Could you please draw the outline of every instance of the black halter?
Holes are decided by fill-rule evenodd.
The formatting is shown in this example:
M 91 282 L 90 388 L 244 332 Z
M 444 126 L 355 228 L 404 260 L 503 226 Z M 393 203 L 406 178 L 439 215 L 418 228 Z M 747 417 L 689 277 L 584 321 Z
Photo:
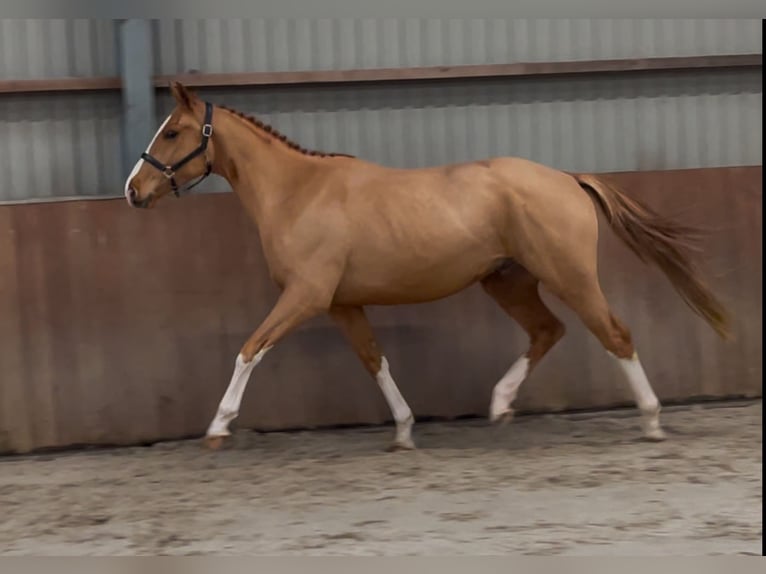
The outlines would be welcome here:
M 205 102 L 205 117 L 202 129 L 202 139 L 198 147 L 177 162 L 171 165 L 166 165 L 161 162 L 146 152 L 142 153 L 141 158 L 160 171 L 169 179 L 171 187 L 175 196 L 179 197 L 181 191 L 185 192 L 188 191 L 200 183 L 209 176 L 212 170 L 211 163 L 206 159 L 206 170 L 203 176 L 190 185 L 180 188 L 175 179 L 175 173 L 181 168 L 193 159 L 202 154 L 206 151 L 210 137 L 212 136 L 213 130 L 212 122 L 213 106 L 210 102 Z

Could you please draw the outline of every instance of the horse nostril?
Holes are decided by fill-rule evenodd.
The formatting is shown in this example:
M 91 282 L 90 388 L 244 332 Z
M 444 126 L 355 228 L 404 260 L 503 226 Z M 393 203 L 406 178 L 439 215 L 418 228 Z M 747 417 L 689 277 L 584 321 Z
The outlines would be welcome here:
M 129 187 L 127 197 L 128 202 L 130 206 L 136 206 L 137 194 L 136 190 L 132 187 Z

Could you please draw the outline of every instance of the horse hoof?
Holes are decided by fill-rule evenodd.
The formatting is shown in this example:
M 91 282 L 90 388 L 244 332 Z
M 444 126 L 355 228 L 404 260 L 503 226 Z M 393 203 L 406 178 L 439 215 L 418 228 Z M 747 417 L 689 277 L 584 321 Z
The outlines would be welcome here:
M 661 442 L 666 440 L 667 436 L 665 432 L 660 428 L 656 428 L 646 432 L 644 435 L 645 440 L 652 442 Z
M 408 451 L 417 449 L 414 443 L 410 438 L 409 440 L 397 441 L 394 442 L 386 448 L 386 452 Z
M 500 427 L 503 427 L 507 425 L 512 421 L 514 413 L 512 409 L 508 409 L 498 413 L 492 413 L 490 416 L 490 422 Z
M 224 444 L 224 440 L 228 437 L 222 436 L 207 436 L 204 440 L 205 446 L 210 450 L 216 451 L 221 449 Z

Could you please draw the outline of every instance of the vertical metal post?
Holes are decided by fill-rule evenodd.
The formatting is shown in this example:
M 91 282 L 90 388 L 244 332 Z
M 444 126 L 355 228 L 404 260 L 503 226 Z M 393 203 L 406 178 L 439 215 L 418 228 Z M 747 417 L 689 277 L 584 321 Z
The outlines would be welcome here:
M 117 22 L 118 62 L 122 83 L 122 164 L 125 178 L 129 174 L 140 155 L 146 148 L 156 129 L 154 88 L 152 84 L 152 44 L 150 20 L 128 19 Z

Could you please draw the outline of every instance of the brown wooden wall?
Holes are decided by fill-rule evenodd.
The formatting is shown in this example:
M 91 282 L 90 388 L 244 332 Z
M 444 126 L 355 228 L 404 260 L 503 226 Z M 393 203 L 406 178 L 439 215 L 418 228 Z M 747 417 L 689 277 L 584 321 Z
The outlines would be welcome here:
M 168 200 L 150 212 L 130 210 L 122 200 L 91 201 L 0 206 L 0 452 L 23 452 L 34 448 L 83 444 L 125 444 L 203 434 L 229 379 L 237 351 L 277 297 L 264 266 L 254 226 L 246 219 L 233 193 Z M 631 328 L 650 378 L 663 401 L 682 401 L 697 397 L 761 396 L 762 167 L 745 167 L 667 172 L 623 173 L 613 177 L 630 192 L 664 213 L 682 214 L 684 221 L 713 229 L 704 246 L 703 263 L 713 285 L 734 313 L 737 341 L 725 344 L 686 307 L 660 273 L 639 263 L 602 223 L 601 272 L 603 287 L 613 307 Z M 486 414 L 492 385 L 526 346 L 525 336 L 477 287 L 453 297 L 426 305 L 372 309 L 370 315 L 402 391 L 418 417 Z M 324 318 L 311 322 L 275 349 L 254 372 L 238 423 L 240 428 L 277 429 L 356 423 L 379 423 L 391 418 L 381 394 L 331 324 Z M 522 388 L 517 405 L 528 412 L 607 407 L 629 403 L 630 394 L 609 358 L 566 308 L 545 295 L 570 331 Z

